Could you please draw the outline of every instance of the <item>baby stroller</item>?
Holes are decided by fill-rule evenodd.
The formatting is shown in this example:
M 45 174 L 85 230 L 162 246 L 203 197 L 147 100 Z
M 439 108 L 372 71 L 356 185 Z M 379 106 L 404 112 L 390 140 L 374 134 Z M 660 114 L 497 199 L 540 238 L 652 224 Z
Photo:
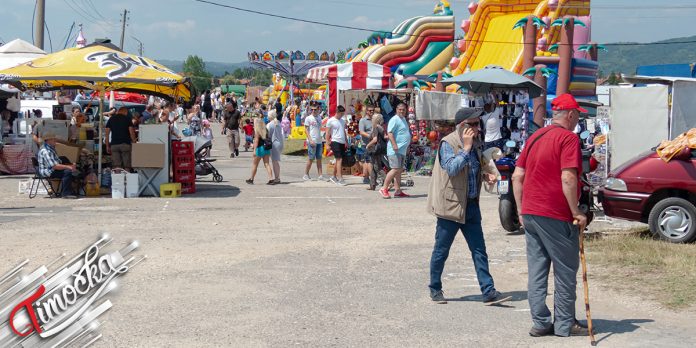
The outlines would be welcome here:
M 194 144 L 195 170 L 196 176 L 206 176 L 212 174 L 214 182 L 220 182 L 223 180 L 223 176 L 218 171 L 211 163 L 217 160 L 209 158 L 212 147 L 212 141 L 202 136 L 190 136 L 182 139 L 182 141 L 186 141 L 193 142 Z

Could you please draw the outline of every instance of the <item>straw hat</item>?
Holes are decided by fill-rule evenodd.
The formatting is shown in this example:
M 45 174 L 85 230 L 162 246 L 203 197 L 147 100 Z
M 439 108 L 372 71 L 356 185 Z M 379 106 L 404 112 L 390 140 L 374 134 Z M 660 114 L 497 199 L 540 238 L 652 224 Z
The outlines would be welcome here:
M 42 138 L 43 140 L 56 139 L 57 137 L 55 133 L 51 131 L 47 131 L 42 134 Z

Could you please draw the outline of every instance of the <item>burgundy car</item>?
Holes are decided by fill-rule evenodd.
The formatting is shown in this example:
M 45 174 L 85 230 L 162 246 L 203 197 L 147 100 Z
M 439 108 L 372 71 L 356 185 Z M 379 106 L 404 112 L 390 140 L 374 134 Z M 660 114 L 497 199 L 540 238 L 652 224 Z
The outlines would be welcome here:
M 691 157 L 684 159 L 674 159 L 666 163 L 658 157 L 655 151 L 649 151 L 635 158 L 611 172 L 599 194 L 599 199 L 607 216 L 647 223 L 652 233 L 665 240 L 675 243 L 684 243 L 694 241 L 696 237 L 696 152 L 692 152 Z

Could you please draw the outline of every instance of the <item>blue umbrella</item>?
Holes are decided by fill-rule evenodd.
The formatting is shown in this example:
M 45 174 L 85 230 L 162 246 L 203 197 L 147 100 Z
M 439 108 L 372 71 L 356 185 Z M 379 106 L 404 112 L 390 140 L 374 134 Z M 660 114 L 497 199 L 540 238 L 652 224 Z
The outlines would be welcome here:
M 467 90 L 477 94 L 486 93 L 492 90 L 501 89 L 522 89 L 528 91 L 530 98 L 534 98 L 544 95 L 545 89 L 526 77 L 517 74 L 507 70 L 499 66 L 489 65 L 482 69 L 449 78 L 442 81 L 443 85 L 457 84 Z

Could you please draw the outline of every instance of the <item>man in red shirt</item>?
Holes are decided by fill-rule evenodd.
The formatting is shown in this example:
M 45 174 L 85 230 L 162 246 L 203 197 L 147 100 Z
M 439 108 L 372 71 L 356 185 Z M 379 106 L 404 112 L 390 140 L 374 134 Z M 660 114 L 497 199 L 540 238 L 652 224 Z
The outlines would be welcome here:
M 553 334 L 564 337 L 569 336 L 587 335 L 589 330 L 575 319 L 576 279 L 579 263 L 579 234 L 587 225 L 587 217 L 578 209 L 579 179 L 582 168 L 579 138 L 573 131 L 578 124 L 580 112 L 586 112 L 570 94 L 564 94 L 552 100 L 553 124 L 537 131 L 528 140 L 517 162 L 517 166 L 512 178 L 515 198 L 526 236 L 528 271 L 528 298 L 533 324 L 529 334 L 535 337 Z M 554 314 L 553 318 L 546 304 L 549 271 L 552 263 L 554 271 Z

